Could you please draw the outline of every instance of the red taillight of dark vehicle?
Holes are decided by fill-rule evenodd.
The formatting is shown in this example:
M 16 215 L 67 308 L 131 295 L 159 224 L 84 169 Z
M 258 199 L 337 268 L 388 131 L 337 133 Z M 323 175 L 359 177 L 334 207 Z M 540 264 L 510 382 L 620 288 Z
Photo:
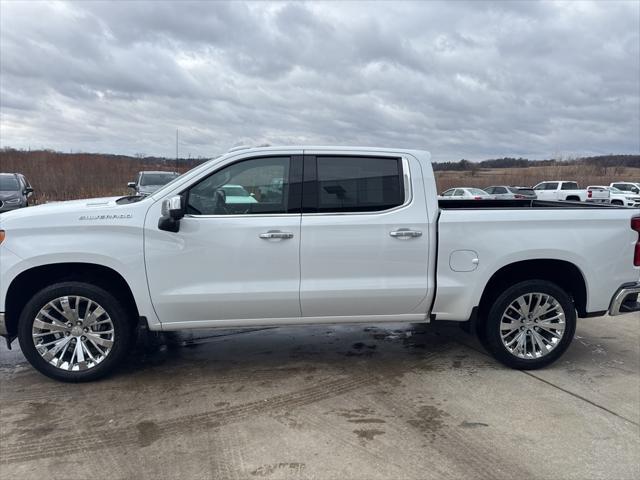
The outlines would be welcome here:
M 640 216 L 631 218 L 631 229 L 638 233 L 638 239 L 635 246 L 634 261 L 634 266 L 640 266 Z

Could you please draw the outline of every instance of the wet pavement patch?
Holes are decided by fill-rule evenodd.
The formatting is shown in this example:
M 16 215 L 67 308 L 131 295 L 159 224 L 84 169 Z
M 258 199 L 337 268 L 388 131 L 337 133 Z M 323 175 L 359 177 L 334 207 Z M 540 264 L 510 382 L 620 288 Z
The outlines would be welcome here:
M 155 423 L 151 421 L 141 421 L 136 426 L 138 433 L 138 439 L 140 447 L 145 447 L 150 445 L 160 438 L 161 434 L 159 426 Z
M 359 438 L 364 440 L 369 441 L 373 440 L 375 436 L 381 435 L 385 433 L 385 431 L 376 429 L 360 429 L 352 431 L 359 437 Z

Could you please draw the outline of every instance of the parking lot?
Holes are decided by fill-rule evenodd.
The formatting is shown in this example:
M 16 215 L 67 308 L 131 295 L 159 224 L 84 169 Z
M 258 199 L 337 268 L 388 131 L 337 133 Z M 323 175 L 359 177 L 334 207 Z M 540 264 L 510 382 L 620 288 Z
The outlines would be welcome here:
M 16 342 L 12 351 L 0 346 L 1 478 L 131 478 L 300 479 L 449 478 L 631 479 L 640 476 L 640 315 L 629 315 L 580 320 L 574 344 L 561 360 L 545 370 L 526 372 L 505 369 L 484 353 L 475 340 L 457 328 L 400 324 L 377 326 L 325 326 L 224 331 L 216 330 L 165 336 L 158 346 L 137 349 L 128 366 L 104 381 L 78 385 L 58 383 L 41 376 L 26 363 Z

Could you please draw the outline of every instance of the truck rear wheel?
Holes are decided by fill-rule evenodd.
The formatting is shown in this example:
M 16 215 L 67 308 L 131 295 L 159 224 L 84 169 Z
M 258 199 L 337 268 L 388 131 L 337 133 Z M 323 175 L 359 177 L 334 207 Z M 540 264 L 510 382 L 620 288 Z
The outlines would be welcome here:
M 23 310 L 19 320 L 18 335 L 21 350 L 32 366 L 48 377 L 67 382 L 79 382 L 95 380 L 108 374 L 123 360 L 128 352 L 132 337 L 130 315 L 120 302 L 107 291 L 97 286 L 82 282 L 63 282 L 45 288 L 36 294 L 27 304 Z
M 522 369 L 535 369 L 544 367 L 555 361 L 566 351 L 574 336 L 576 325 L 576 311 L 572 300 L 566 292 L 554 283 L 542 280 L 531 280 L 516 284 L 504 291 L 493 303 L 489 311 L 482 334 L 484 345 L 497 360 L 511 368 Z

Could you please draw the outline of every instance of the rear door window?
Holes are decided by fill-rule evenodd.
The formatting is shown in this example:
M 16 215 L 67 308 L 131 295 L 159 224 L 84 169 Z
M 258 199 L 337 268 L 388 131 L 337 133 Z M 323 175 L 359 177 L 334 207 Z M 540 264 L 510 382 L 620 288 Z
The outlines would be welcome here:
M 401 158 L 332 156 L 317 156 L 317 212 L 371 212 L 382 211 L 397 207 L 404 203 L 404 191 Z
M 578 190 L 579 188 L 577 183 L 575 182 L 564 182 L 562 185 L 561 190 Z

